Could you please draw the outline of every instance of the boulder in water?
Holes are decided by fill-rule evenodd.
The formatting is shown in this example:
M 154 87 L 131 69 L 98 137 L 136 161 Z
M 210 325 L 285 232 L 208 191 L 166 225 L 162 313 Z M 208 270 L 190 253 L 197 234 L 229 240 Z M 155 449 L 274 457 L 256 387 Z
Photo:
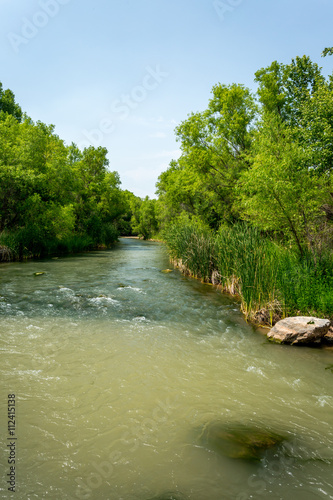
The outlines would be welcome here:
M 286 438 L 274 432 L 251 425 L 235 424 L 227 424 L 217 421 L 205 425 L 200 436 L 200 440 L 203 445 L 227 457 L 235 459 L 252 460 L 260 460 L 266 451 L 278 447 Z
M 267 335 L 268 339 L 280 343 L 295 345 L 304 345 L 319 344 L 328 332 L 330 325 L 330 320 L 311 317 L 298 316 L 296 317 L 291 317 L 283 319 L 277 322 Z

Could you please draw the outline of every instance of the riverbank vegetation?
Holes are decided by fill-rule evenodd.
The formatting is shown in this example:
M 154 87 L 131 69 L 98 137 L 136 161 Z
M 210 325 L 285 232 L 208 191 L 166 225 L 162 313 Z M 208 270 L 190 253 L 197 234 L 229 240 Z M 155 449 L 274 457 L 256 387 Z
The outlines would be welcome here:
M 206 110 L 192 114 L 176 128 L 176 133 L 182 153 L 159 178 L 158 187 L 161 228 L 171 254 L 183 270 L 203 280 L 219 284 L 226 290 L 240 296 L 245 315 L 262 323 L 271 323 L 287 315 L 297 314 L 333 316 L 333 221 L 333 74 L 325 79 L 319 66 L 305 56 L 294 59 L 287 65 L 276 62 L 256 72 L 255 77 L 258 89 L 255 94 L 241 84 L 215 85 Z M 323 56 L 332 55 L 333 49 L 325 49 Z
M 255 72 L 256 93 L 241 84 L 215 84 L 206 110 L 190 114 L 176 129 L 176 137 L 180 144 L 181 154 L 157 180 L 157 199 L 140 198 L 128 191 L 122 191 L 118 172 L 110 171 L 106 148 L 90 147 L 80 151 L 75 144 L 67 145 L 55 133 L 53 126 L 31 120 L 15 101 L 13 91 L 0 89 L 0 259 L 6 260 L 110 246 L 120 235 L 164 239 L 172 257 L 184 272 L 221 286 L 225 290 L 240 297 L 242 308 L 247 317 L 266 324 L 290 314 L 322 315 L 333 319 L 333 129 L 333 75 L 324 76 L 319 65 L 305 56 L 295 58 L 288 65 L 276 62 Z M 333 55 L 333 48 L 324 49 L 323 56 Z
M 35 123 L 24 113 L 15 101 L 15 96 L 11 90 L 4 90 L 0 83 L 0 260 L 11 260 L 60 253 L 75 252 L 109 246 L 117 240 L 119 234 L 138 234 L 145 238 L 149 237 L 155 229 L 154 223 L 154 207 L 156 200 L 142 200 L 131 193 L 120 189 L 120 179 L 117 171 L 110 171 L 107 150 L 102 147 L 88 147 L 81 152 L 74 143 L 68 146 L 55 133 L 54 128 L 39 121 Z
M 205 282 L 220 286 L 222 290 L 240 298 L 242 311 L 249 320 L 262 324 L 272 324 L 283 317 L 297 315 L 317 315 L 331 318 L 333 309 L 333 262 L 330 254 L 322 254 L 315 265 L 311 252 L 301 258 L 296 252 L 265 235 L 258 228 L 242 223 L 237 223 L 230 227 L 222 227 L 216 232 L 198 221 L 183 218 L 169 226 L 164 232 L 164 237 L 175 265 L 185 274 L 198 278 Z

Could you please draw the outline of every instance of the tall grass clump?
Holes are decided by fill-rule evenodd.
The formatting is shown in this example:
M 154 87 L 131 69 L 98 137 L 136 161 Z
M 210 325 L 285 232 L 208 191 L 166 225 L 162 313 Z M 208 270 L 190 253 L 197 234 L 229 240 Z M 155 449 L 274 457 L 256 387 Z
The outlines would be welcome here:
M 270 237 L 259 230 L 244 223 L 237 223 L 230 227 L 221 227 L 217 232 L 213 232 L 201 223 L 183 217 L 168 227 L 164 232 L 163 237 L 167 244 L 170 255 L 181 270 L 203 281 L 221 285 L 224 291 L 240 297 L 242 310 L 247 318 L 257 322 L 271 325 L 282 317 L 294 315 L 318 315 L 333 318 L 333 259 L 331 253 L 321 254 L 315 260 L 311 253 L 301 257 L 295 250 L 276 243 Z
M 20 260 L 34 258 L 44 257 L 48 255 L 72 253 L 77 253 L 91 250 L 100 246 L 107 247 L 111 246 L 118 238 L 118 232 L 112 224 L 104 227 L 102 236 L 99 241 L 95 241 L 90 235 L 83 233 L 70 233 L 59 238 L 53 235 L 50 235 L 36 228 L 25 228 L 14 231 L 3 231 L 0 235 L 0 260 Z
M 164 230 L 163 234 L 163 238 L 167 245 L 171 257 L 181 269 L 189 274 L 206 282 L 210 281 L 213 269 L 214 253 L 214 237 L 210 229 L 198 221 L 182 218 Z
M 311 254 L 306 255 L 301 259 L 298 255 L 289 252 L 285 257 L 277 279 L 283 300 L 284 315 L 295 315 L 300 314 L 333 317 L 333 262 L 332 257 L 329 253 L 325 253 L 317 258 L 316 263 Z
M 56 242 L 56 246 L 53 253 L 79 253 L 85 251 L 91 250 L 94 248 L 94 244 L 93 239 L 89 236 L 85 234 L 72 234 L 64 237 Z
M 267 238 L 264 238 L 259 230 L 242 223 L 238 223 L 231 227 L 221 227 L 215 236 L 215 249 L 216 266 L 223 289 L 232 294 L 237 294 L 241 297 L 242 309 L 246 316 L 250 316 L 261 309 L 269 306 L 271 312 L 275 309 L 281 299 L 276 280 L 279 266 L 278 249 L 274 243 Z
M 12 231 L 3 231 L 0 236 L 0 245 L 6 248 L 10 256 L 10 260 L 14 260 L 35 257 L 39 257 L 47 254 L 49 248 L 52 244 L 51 240 L 41 229 L 36 226 L 28 226 L 23 228 Z

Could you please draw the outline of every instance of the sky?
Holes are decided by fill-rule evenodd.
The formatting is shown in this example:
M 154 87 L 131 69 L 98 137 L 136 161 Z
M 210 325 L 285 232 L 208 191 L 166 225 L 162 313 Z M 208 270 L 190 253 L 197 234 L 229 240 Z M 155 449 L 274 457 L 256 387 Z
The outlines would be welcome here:
M 167 169 L 170 161 L 180 156 L 179 144 L 176 140 L 175 127 L 191 113 L 206 110 L 214 84 L 240 83 L 255 91 L 254 72 L 276 60 L 288 64 L 292 58 L 306 54 L 321 66 L 325 75 L 332 73 L 333 57 L 321 58 L 323 48 L 333 46 L 332 22 L 333 18 L 333 0 L 12 0 L 0 0 L 0 83 L 13 91 L 22 108 L 33 120 L 55 125 L 55 131 L 66 144 L 75 143 L 82 149 L 91 145 L 107 147 L 110 170 L 119 172 L 122 187 L 141 197 L 155 197 L 157 177 Z

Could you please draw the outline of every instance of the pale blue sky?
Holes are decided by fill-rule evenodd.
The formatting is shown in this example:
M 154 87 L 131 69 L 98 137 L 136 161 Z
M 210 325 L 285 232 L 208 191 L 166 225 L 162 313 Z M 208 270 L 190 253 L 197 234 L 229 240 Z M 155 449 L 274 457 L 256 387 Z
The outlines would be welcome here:
M 323 48 L 333 45 L 332 25 L 333 17 L 333 0 L 164 0 L 0 0 L 1 15 L 0 24 L 0 80 L 5 88 L 13 90 L 19 103 L 32 119 L 54 124 L 58 135 L 69 144 L 73 141 L 82 147 L 89 145 L 104 146 L 109 150 L 110 169 L 119 171 L 123 189 L 127 189 L 142 197 L 148 195 L 153 198 L 158 176 L 179 153 L 179 144 L 175 141 L 174 127 L 192 111 L 200 111 L 206 108 L 212 86 L 217 83 L 242 83 L 254 90 L 254 72 L 276 60 L 287 64 L 296 56 L 308 55 L 323 68 L 325 75 L 332 72 L 333 58 L 320 58 Z

